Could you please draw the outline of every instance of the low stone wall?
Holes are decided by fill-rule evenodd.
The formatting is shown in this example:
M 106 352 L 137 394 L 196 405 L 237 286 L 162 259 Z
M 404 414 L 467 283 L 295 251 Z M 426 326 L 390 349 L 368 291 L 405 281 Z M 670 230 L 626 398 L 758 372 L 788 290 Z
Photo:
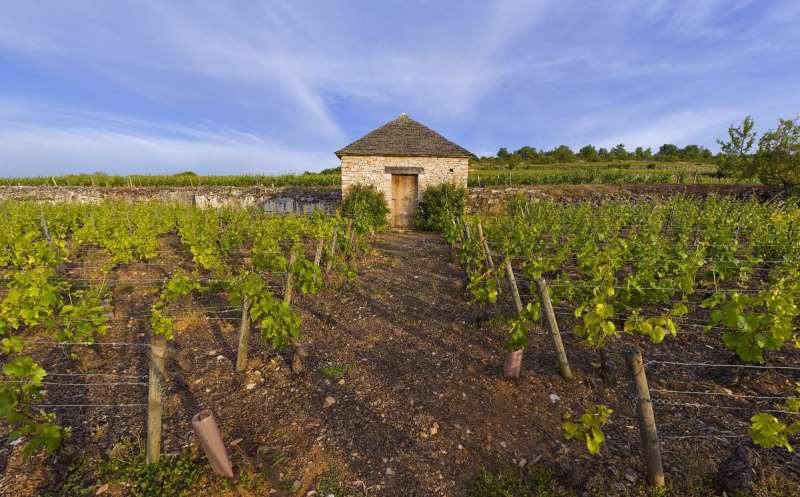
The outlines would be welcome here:
M 138 188 L 114 187 L 2 186 L 0 190 L 0 200 L 27 200 L 51 202 L 64 202 L 97 203 L 107 199 L 114 199 L 134 201 L 162 201 L 184 203 L 205 207 L 215 207 L 232 206 L 247 207 L 258 206 L 271 213 L 309 213 L 317 209 L 327 212 L 334 212 L 341 198 L 341 194 L 337 189 L 282 187 L 145 187 Z
M 96 203 L 106 199 L 122 199 L 132 201 L 144 201 L 153 200 L 186 203 L 203 207 L 241 206 L 246 207 L 258 206 L 272 213 L 309 213 L 317 209 L 333 213 L 341 200 L 341 192 L 337 189 L 286 187 L 143 187 L 139 188 L 111 187 L 0 186 L 0 200 L 26 200 L 56 202 L 67 201 L 86 203 Z M 470 188 L 468 205 L 471 212 L 497 210 L 515 196 L 522 195 L 532 198 L 547 198 L 565 202 L 584 200 L 601 201 L 617 198 L 630 198 L 642 200 L 657 200 L 680 194 L 701 198 L 713 195 L 731 195 L 738 198 L 756 197 L 765 200 L 782 195 L 782 190 L 762 186 L 744 185 L 541 185 L 539 186 Z

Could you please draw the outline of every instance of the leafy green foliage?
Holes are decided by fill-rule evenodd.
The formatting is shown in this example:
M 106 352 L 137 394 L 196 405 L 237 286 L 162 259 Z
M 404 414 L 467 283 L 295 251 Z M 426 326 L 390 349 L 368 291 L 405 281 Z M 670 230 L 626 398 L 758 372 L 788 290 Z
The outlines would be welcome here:
M 758 413 L 751 417 L 751 426 L 749 430 L 749 435 L 755 444 L 765 448 L 782 447 L 790 452 L 794 452 L 794 446 L 789 442 L 789 437 L 800 432 L 800 383 L 797 383 L 796 390 L 798 396 L 790 397 L 780 406 L 782 410 L 786 411 L 793 421 L 781 421 L 775 416 L 769 413 Z
M 473 273 L 469 275 L 468 289 L 473 297 L 473 303 L 480 302 L 495 304 L 497 300 L 499 284 L 498 277 L 498 273 L 496 269 L 490 269 L 482 273 Z
M 300 326 L 301 322 L 299 314 L 292 310 L 288 304 L 275 298 L 264 281 L 258 274 L 251 271 L 241 271 L 231 282 L 231 300 L 234 305 L 242 305 L 246 296 L 250 304 L 250 315 L 253 321 L 258 323 L 262 340 L 275 348 L 281 348 L 300 338 Z
M 8 291 L 0 304 L 0 336 L 5 336 L 25 325 L 29 328 L 43 325 L 49 328 L 54 326 L 56 313 L 62 302 L 61 292 L 64 288 L 64 284 L 55 279 L 55 270 L 48 266 L 33 266 L 13 273 L 7 287 Z
M 646 318 L 642 316 L 639 310 L 634 310 L 627 319 L 624 326 L 624 331 L 630 333 L 635 333 L 649 337 L 652 343 L 657 344 L 662 343 L 666 336 L 669 335 L 673 337 L 677 336 L 677 327 L 673 319 L 688 313 L 688 307 L 684 304 L 679 302 L 675 304 L 669 313 L 663 315 L 650 317 Z
M 194 494 L 197 486 L 204 472 L 204 468 L 186 455 L 160 464 L 139 464 L 131 466 L 125 469 L 124 475 L 132 484 L 130 491 L 132 497 L 187 497 Z
M 800 421 L 796 421 L 789 424 L 784 423 L 774 416 L 767 413 L 759 413 L 751 417 L 751 426 L 749 432 L 751 438 L 755 444 L 765 448 L 782 447 L 788 451 L 793 452 L 794 448 L 789 442 L 788 437 L 800 432 Z
M 27 441 L 23 452 L 27 457 L 41 447 L 45 448 L 49 452 L 53 452 L 60 444 L 62 439 L 69 434 L 68 430 L 54 424 L 54 415 L 45 413 L 34 406 L 44 398 L 42 391 L 42 381 L 46 375 L 45 371 L 28 356 L 23 356 L 12 359 L 4 364 L 2 369 L 4 382 L 0 383 L 0 417 L 9 427 L 8 439 L 15 440 L 25 437 Z
M 729 141 L 717 140 L 717 142 L 720 146 L 720 173 L 729 176 L 745 177 L 752 174 L 751 156 L 756 136 L 753 130 L 754 122 L 751 116 L 747 116 L 739 127 L 729 127 L 728 130 Z
M 742 178 L 757 176 L 762 183 L 777 186 L 800 186 L 800 124 L 797 119 L 780 119 L 776 129 L 765 132 L 759 140 L 757 150 L 752 151 L 757 135 L 753 130 L 754 124 L 752 117 L 747 116 L 741 126 L 728 128 L 729 141 L 717 140 L 720 145 L 722 158 L 720 172 Z
M 300 338 L 300 316 L 286 303 L 278 300 L 269 292 L 263 292 L 251 305 L 251 313 L 253 320 L 259 322 L 262 341 L 269 343 L 274 348 L 280 348 L 290 344 Z
M 171 306 L 184 297 L 188 296 L 194 291 L 202 288 L 195 276 L 189 274 L 180 269 L 175 272 L 162 289 L 158 299 L 151 306 L 151 314 L 150 318 L 151 330 L 153 334 L 163 336 L 168 340 L 174 339 L 175 326 L 169 313 Z
M 508 203 L 504 212 L 480 218 L 490 249 L 521 261 L 522 271 L 529 279 L 546 278 L 555 309 L 570 309 L 576 320 L 574 330 L 589 347 L 602 348 L 625 333 L 644 336 L 656 344 L 679 334 L 683 325 L 706 318 L 707 331 L 718 333 L 724 344 L 746 362 L 766 362 L 766 352 L 800 344 L 800 246 L 797 242 L 800 225 L 800 207 L 795 199 L 781 205 L 716 197 L 700 201 L 678 196 L 657 204 L 623 200 L 600 203 L 580 202 L 569 205 L 521 196 Z M 465 237 L 465 227 L 474 226 L 474 219 L 452 219 L 445 232 L 469 278 L 468 288 L 476 302 L 496 302 L 500 290 L 496 271 L 485 271 L 481 247 L 475 236 Z M 521 345 L 524 335 L 521 322 L 511 322 L 511 344 Z
M 567 413 L 562 426 L 567 440 L 585 440 L 586 446 L 590 454 L 596 455 L 599 454 L 602 443 L 606 440 L 602 429 L 609 421 L 613 411 L 604 405 L 597 405 L 592 409 L 583 413 L 577 421 L 573 421 L 571 415 Z
M 385 226 L 387 222 L 387 217 L 389 210 L 384 195 L 372 186 L 356 184 L 352 186 L 345 194 L 344 199 L 341 204 L 341 215 L 346 218 L 352 219 L 355 230 L 361 234 L 366 234 L 379 229 Z
M 527 347 L 529 330 L 527 325 L 531 321 L 539 321 L 541 318 L 541 304 L 537 302 L 535 303 L 529 302 L 523 309 L 522 314 L 511 320 L 509 324 L 509 329 L 507 333 L 507 338 L 504 346 L 509 352 L 521 350 Z
M 709 326 L 720 325 L 730 330 L 722 334 L 725 345 L 736 353 L 739 358 L 746 362 L 765 363 L 764 350 L 780 350 L 787 341 L 797 342 L 797 337 L 794 322 L 800 314 L 800 282 L 782 277 L 775 281 L 771 287 L 756 294 L 743 294 L 736 292 L 729 294 L 720 292 L 707 299 L 703 305 L 712 309 Z
M 615 291 L 613 287 L 609 287 L 603 288 L 599 287 L 594 289 L 594 297 L 586 304 L 580 305 L 575 311 L 575 317 L 581 319 L 580 324 L 576 325 L 575 330 L 576 335 L 584 339 L 589 346 L 595 348 L 603 348 L 609 338 L 618 336 L 618 331 L 612 319 L 614 312 L 614 306 L 606 301 L 615 295 Z
M 416 215 L 416 226 L 422 229 L 443 232 L 450 228 L 453 220 L 462 217 L 466 211 L 467 192 L 464 187 L 446 183 L 430 187 L 423 191 Z
M 297 249 L 300 253 L 291 268 L 296 287 L 302 294 L 316 294 L 321 288 L 323 284 L 322 272 L 320 267 L 316 265 L 302 254 L 302 246 L 298 246 Z
M 73 303 L 63 305 L 60 310 L 61 325 L 56 332 L 56 339 L 62 342 L 94 342 L 98 335 L 104 335 L 108 329 L 108 313 L 111 309 L 102 303 L 101 296 L 104 288 L 93 290 L 79 290 L 73 293 L 70 299 Z
M 161 293 L 161 299 L 167 302 L 175 302 L 184 297 L 201 288 L 197 275 L 192 275 L 181 269 L 179 269 L 174 272 Z
M 800 124 L 797 119 L 780 119 L 778 127 L 763 134 L 759 142 L 759 149 L 756 155 L 756 169 L 760 180 L 766 184 L 784 186 L 800 186 Z

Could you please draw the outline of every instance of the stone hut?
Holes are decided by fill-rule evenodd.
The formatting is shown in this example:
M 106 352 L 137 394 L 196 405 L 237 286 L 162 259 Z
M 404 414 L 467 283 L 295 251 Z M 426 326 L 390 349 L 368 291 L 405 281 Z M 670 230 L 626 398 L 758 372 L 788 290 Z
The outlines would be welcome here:
M 430 186 L 446 183 L 467 186 L 468 162 L 472 153 L 402 113 L 398 118 L 378 128 L 356 141 L 336 152 L 341 161 L 342 195 L 346 196 L 352 185 L 357 184 L 372 185 L 385 196 L 390 210 L 390 222 L 393 227 L 408 227 L 412 225 L 420 193 Z

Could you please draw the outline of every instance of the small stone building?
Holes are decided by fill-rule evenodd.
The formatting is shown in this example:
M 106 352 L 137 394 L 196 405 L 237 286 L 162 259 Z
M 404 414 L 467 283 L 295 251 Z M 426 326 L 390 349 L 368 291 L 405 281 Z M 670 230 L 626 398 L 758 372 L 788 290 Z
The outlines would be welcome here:
M 385 196 L 390 210 L 390 222 L 393 227 L 408 227 L 412 225 L 420 195 L 427 187 L 445 183 L 467 186 L 468 162 L 472 153 L 402 113 L 398 118 L 386 124 L 336 152 L 341 161 L 342 193 L 345 197 L 353 184 L 372 185 Z

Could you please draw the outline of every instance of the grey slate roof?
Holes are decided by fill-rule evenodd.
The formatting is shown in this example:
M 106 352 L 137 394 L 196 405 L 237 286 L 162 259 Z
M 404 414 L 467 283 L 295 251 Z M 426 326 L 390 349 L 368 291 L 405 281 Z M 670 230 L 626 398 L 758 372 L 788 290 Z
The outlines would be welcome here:
M 399 117 L 376 129 L 336 152 L 337 157 L 345 155 L 418 156 L 465 157 L 474 155 L 460 146 L 448 140 L 438 133 L 402 113 Z

